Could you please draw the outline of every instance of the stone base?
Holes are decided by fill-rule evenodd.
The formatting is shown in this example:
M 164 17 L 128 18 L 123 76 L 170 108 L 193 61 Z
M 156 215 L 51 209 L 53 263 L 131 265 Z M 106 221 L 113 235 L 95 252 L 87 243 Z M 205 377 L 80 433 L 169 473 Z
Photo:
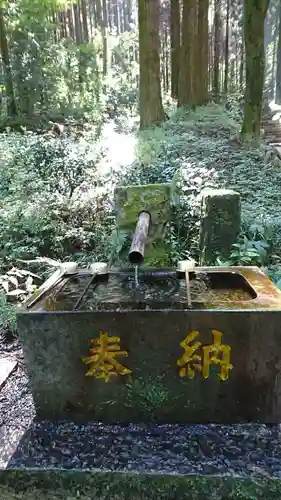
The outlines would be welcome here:
M 188 498 L 190 500 L 200 500 L 208 497 L 208 492 L 213 491 L 213 499 L 228 498 L 233 500 L 272 499 L 281 499 L 281 452 L 279 426 L 270 426 L 254 424 L 246 425 L 194 425 L 172 426 L 149 425 L 107 426 L 100 424 L 78 425 L 72 422 L 33 422 L 22 437 L 19 428 L 15 429 L 12 441 L 5 439 L 5 445 L 0 448 L 0 499 L 5 486 L 19 492 L 43 488 L 54 491 L 53 499 L 67 497 L 66 492 L 72 492 L 75 499 L 78 490 L 81 500 L 85 498 L 112 499 L 149 500 L 164 500 Z M 15 436 L 17 432 L 19 442 L 15 445 Z M 59 491 L 63 491 L 65 496 L 59 496 Z M 41 498 L 39 492 L 33 498 Z
M 167 476 L 151 474 L 145 475 L 114 473 L 71 471 L 16 470 L 12 471 L 0 472 L 0 499 L 7 500 L 6 491 L 19 493 L 25 495 L 16 498 L 42 499 L 49 498 L 53 500 L 67 498 L 85 500 L 92 498 L 103 500 L 163 500 L 181 500 L 185 498 L 189 500 L 202 500 L 208 498 L 211 491 L 213 500 L 227 499 L 232 500 L 251 500 L 256 499 L 279 500 L 281 496 L 281 481 L 265 478 L 239 478 L 223 476 L 219 477 L 195 476 L 191 477 Z
M 49 470 L 60 471 L 67 470 L 113 472 L 182 476 L 191 475 L 214 475 L 229 474 L 240 477 L 250 477 L 254 474 L 261 474 L 265 477 L 281 478 L 281 458 L 280 429 L 278 425 L 245 424 L 241 425 L 166 425 L 152 424 L 106 425 L 99 423 L 80 424 L 65 421 L 57 423 L 49 421 L 37 422 L 33 421 L 21 435 L 20 429 L 13 429 L 13 435 L 7 435 L 5 442 L 0 448 L 0 467 L 4 469 Z

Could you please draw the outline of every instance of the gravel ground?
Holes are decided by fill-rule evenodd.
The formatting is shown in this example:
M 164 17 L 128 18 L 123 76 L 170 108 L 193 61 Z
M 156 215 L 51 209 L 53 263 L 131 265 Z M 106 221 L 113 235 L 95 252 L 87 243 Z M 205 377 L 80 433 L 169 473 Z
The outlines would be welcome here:
M 68 422 L 34 422 L 35 412 L 23 364 L 22 352 L 18 343 L 11 345 L 1 343 L 0 353 L 10 357 L 16 357 L 19 363 L 16 370 L 10 377 L 0 392 L 0 468 L 18 468 L 79 469 L 88 470 L 99 469 L 113 471 L 162 473 L 174 475 L 202 474 L 215 475 L 220 474 L 237 475 L 243 477 L 258 475 L 281 478 L 281 429 L 279 425 L 266 426 L 257 424 L 235 425 L 131 425 L 124 426 L 93 423 L 85 425 Z

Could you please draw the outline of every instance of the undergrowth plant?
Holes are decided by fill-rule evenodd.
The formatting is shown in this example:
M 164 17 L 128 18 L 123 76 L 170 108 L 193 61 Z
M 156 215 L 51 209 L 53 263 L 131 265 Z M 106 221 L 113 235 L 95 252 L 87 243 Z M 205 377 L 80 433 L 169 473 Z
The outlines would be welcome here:
M 17 326 L 16 316 L 17 310 L 17 306 L 8 302 L 4 292 L 0 291 L 0 326 L 1 324 L 0 332 L 0 336 L 6 340 L 10 340 L 9 339 L 16 334 Z
M 240 235 L 237 242 L 232 245 L 232 249 L 228 259 L 224 262 L 218 255 L 217 262 L 218 265 L 227 265 L 231 266 L 244 265 L 265 265 L 277 260 L 278 256 L 272 254 L 273 245 L 272 244 L 273 233 L 271 227 L 264 224 L 260 224 L 253 224 L 244 232 Z
M 157 410 L 163 408 L 168 401 L 169 397 L 169 393 L 160 380 L 154 379 L 150 378 L 141 378 L 134 380 L 129 384 L 127 386 L 127 397 L 126 406 L 133 408 L 143 415 L 144 415 L 152 420 L 156 418 Z

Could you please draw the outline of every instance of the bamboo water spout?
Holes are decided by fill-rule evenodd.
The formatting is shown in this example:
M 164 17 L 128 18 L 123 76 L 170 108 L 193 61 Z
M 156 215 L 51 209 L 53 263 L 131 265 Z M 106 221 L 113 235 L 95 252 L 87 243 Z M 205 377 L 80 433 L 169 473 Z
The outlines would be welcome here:
M 131 264 L 138 265 L 142 263 L 144 258 L 145 245 L 146 245 L 149 230 L 151 219 L 151 217 L 149 213 L 143 210 L 139 215 L 139 216 L 129 253 L 129 259 Z

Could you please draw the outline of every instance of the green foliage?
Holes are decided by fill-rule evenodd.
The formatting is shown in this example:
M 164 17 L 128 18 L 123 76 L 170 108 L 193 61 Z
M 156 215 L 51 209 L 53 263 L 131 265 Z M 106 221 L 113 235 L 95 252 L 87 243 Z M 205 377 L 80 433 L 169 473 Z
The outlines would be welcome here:
M 120 230 L 119 228 L 115 228 L 112 232 L 109 239 L 108 244 L 109 242 L 109 265 L 113 264 L 113 262 L 116 266 L 118 264 L 122 265 L 122 251 L 123 249 L 128 247 L 129 239 L 129 234 L 128 232 L 124 230 Z
M 135 80 L 133 83 L 128 80 L 127 75 L 121 74 L 116 74 L 108 80 L 106 95 L 104 99 L 103 107 L 107 116 L 112 119 L 118 117 L 120 120 L 120 116 L 125 115 L 130 111 L 130 115 L 136 109 L 138 92 Z
M 264 269 L 264 270 L 266 273 L 280 290 L 281 290 L 281 267 L 280 263 L 278 264 L 272 265 L 269 267 Z
M 15 305 L 11 304 L 8 302 L 4 292 L 0 292 L 0 323 L 2 331 L 4 330 L 4 334 L 5 336 L 9 334 L 10 333 L 15 334 L 16 332 L 17 325 L 16 318 L 17 308 Z
M 45 191 L 49 191 L 51 194 L 60 195 L 64 197 L 71 198 L 76 190 L 93 177 L 96 170 L 98 161 L 103 153 L 92 146 L 85 141 L 73 141 L 73 138 L 55 138 L 43 136 L 38 138 L 36 137 L 28 141 L 24 148 L 24 156 L 20 158 L 20 163 L 26 175 L 40 182 Z M 93 138 L 89 137 L 90 141 Z M 21 150 L 18 154 L 21 155 Z M 38 183 L 36 188 L 38 190 Z
M 61 0 L 38 0 L 31 2 L 27 0 L 19 0 L 19 2 L 10 2 L 6 4 L 5 17 L 6 29 L 9 36 L 9 48 L 15 100 L 17 109 L 20 115 L 36 116 L 40 113 L 46 112 L 51 113 L 59 110 L 69 116 L 73 115 L 73 111 L 94 114 L 93 118 L 98 120 L 100 112 L 101 82 L 102 78 L 101 73 L 101 39 L 97 36 L 94 41 L 78 45 L 69 38 L 65 39 L 60 36 L 56 36 L 61 28 L 59 21 L 56 21 L 55 12 L 65 8 L 73 2 Z M 6 102 L 4 97 L 1 103 L 4 111 Z
M 46 256 L 57 259 L 73 258 L 83 262 L 107 258 L 109 250 L 109 237 L 112 231 L 114 219 L 110 218 L 112 209 L 105 189 L 97 171 L 97 166 L 102 153 L 96 146 L 94 141 L 79 140 L 61 139 L 52 139 L 42 136 L 20 137 L 15 134 L 6 136 L 2 134 L 0 138 L 0 149 L 3 153 L 0 162 L 0 186 L 2 197 L 0 201 L 0 228 L 1 232 L 0 253 L 0 264 L 14 263 L 18 259 L 32 259 L 39 256 Z
M 130 32 L 126 32 L 115 38 L 115 42 L 112 51 L 112 57 L 114 64 L 111 75 L 107 78 L 106 85 L 106 94 L 104 97 L 104 108 L 107 115 L 111 118 L 121 117 L 119 115 L 125 115 L 129 112 L 131 114 L 137 111 L 138 99 L 139 66 L 134 56 L 138 49 L 138 35 L 135 30 Z
M 235 92 L 237 93 L 232 93 L 227 95 L 226 100 L 226 109 L 230 112 L 232 117 L 238 121 L 240 121 L 243 119 L 244 103 L 244 95 L 240 92 Z
M 271 227 L 266 224 L 259 223 L 250 225 L 247 231 L 241 234 L 238 239 L 237 243 L 232 245 L 232 250 L 228 259 L 224 261 L 218 256 L 217 261 L 217 265 L 227 266 L 248 265 L 258 265 L 267 266 L 280 261 L 280 256 L 272 254 L 273 246 L 273 238 L 274 234 Z
M 129 384 L 127 386 L 127 401 L 126 405 L 132 408 L 135 408 L 138 413 L 151 419 L 152 420 L 156 418 L 157 414 L 157 410 L 163 407 L 168 401 L 169 397 L 169 393 L 167 389 L 163 386 L 160 380 L 144 379 L 139 378 L 134 380 Z

